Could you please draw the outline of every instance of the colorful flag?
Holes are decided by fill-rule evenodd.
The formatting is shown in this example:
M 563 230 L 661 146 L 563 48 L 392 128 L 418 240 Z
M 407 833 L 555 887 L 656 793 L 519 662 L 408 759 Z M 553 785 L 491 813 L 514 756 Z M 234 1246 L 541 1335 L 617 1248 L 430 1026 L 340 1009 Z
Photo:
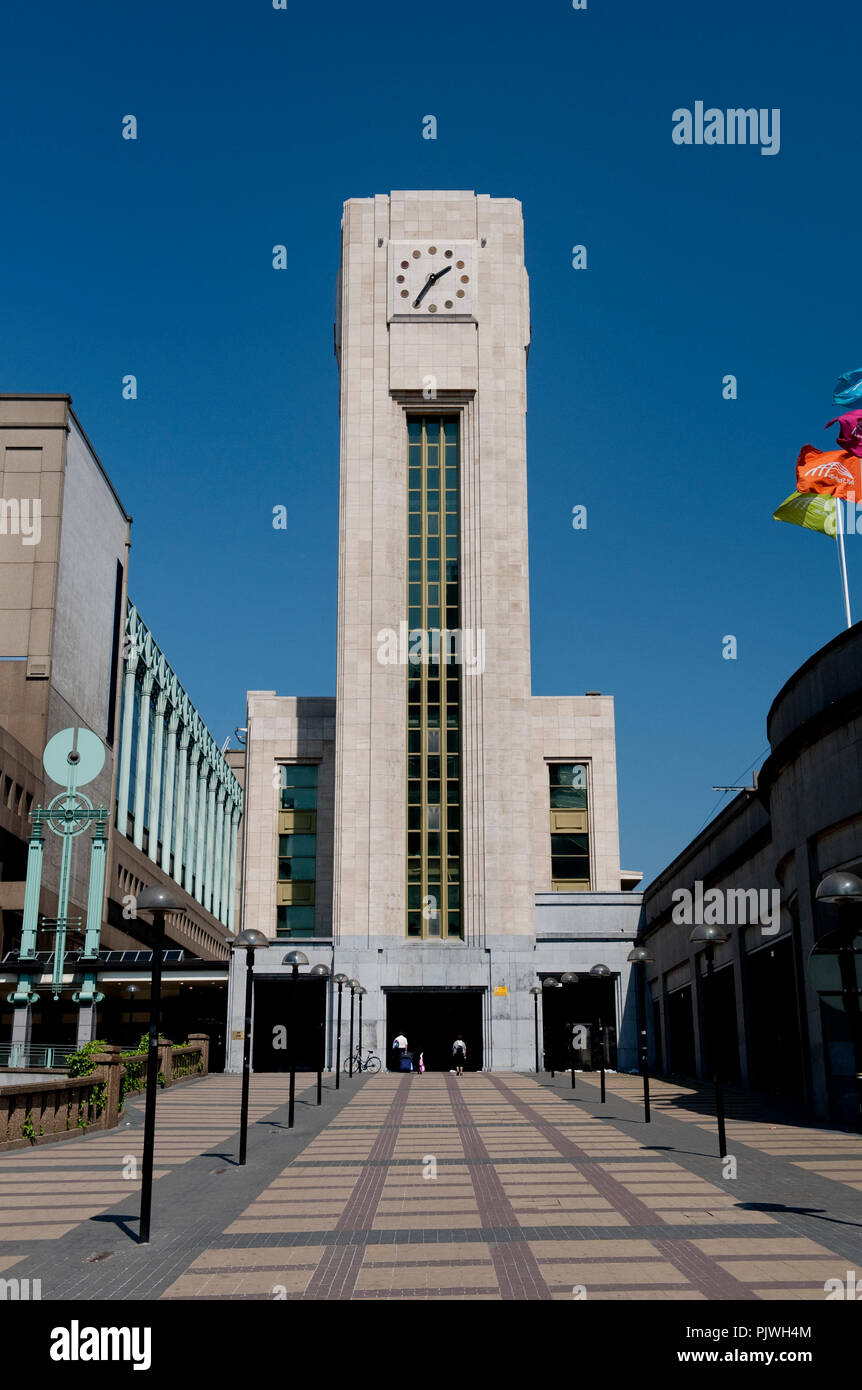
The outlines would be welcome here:
M 860 475 L 860 460 L 856 455 L 843 450 L 821 451 L 808 444 L 801 449 L 796 466 L 796 482 L 798 493 L 815 493 L 830 497 L 838 497 L 862 500 L 862 479 Z
M 828 422 L 824 428 L 828 428 L 836 423 L 840 424 L 840 431 L 836 442 L 842 449 L 862 458 L 862 410 L 855 410 L 836 417 Z
M 793 492 L 777 509 L 773 514 L 773 519 L 791 523 L 835 537 L 836 532 L 836 503 L 834 498 L 813 493 Z
M 841 375 L 838 380 L 834 389 L 833 402 L 838 405 L 855 407 L 862 404 L 862 369 L 857 369 Z

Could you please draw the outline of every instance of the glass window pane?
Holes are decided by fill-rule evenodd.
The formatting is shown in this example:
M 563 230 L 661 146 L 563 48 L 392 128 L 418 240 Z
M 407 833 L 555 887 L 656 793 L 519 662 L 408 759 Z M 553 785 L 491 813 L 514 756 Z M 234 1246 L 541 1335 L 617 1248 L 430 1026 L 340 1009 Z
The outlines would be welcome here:
M 552 854 L 561 855 L 584 855 L 588 853 L 588 836 L 584 834 L 569 835 L 565 834 L 551 834 L 551 841 Z
M 580 809 L 586 809 L 587 801 L 586 789 L 567 787 L 552 786 L 550 790 L 550 805 L 552 809 L 563 809 L 567 808 Z
M 285 842 L 285 853 L 291 855 L 299 854 L 312 855 L 316 854 L 316 836 L 312 834 L 289 834 L 280 838 Z
M 317 802 L 317 788 L 298 789 L 285 788 L 281 789 L 281 810 L 315 810 Z
M 552 855 L 552 879 L 589 880 L 589 860 L 585 857 L 560 857 Z
M 318 770 L 316 765 L 287 765 L 281 764 L 281 787 L 298 787 L 305 788 L 317 786 L 317 776 Z
M 315 880 L 316 872 L 316 859 L 312 857 L 301 857 L 297 856 L 287 861 L 290 865 L 290 879 L 295 882 L 307 882 Z

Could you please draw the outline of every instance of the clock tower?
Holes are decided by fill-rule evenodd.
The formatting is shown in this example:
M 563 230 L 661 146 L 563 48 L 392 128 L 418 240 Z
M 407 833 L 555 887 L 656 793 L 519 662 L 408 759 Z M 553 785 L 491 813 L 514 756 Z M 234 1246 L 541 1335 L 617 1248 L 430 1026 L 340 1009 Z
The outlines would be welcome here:
M 341 426 L 336 697 L 294 697 L 258 690 L 248 694 L 244 798 L 243 923 L 275 936 L 256 956 L 254 1068 L 276 1070 L 285 1057 L 271 1048 L 272 1028 L 283 1020 L 293 947 L 330 979 L 327 1065 L 339 1064 L 336 988 L 361 1004 L 362 1041 L 393 1067 L 392 1039 L 402 1034 L 431 1071 L 450 1071 L 454 1038 L 467 1042 L 467 1070 L 537 1068 L 539 996 L 546 1058 L 571 1057 L 572 1026 L 603 1018 L 614 1060 L 616 1027 L 624 1066 L 634 1057 L 634 1016 L 624 1018 L 629 946 L 639 927 L 638 874 L 620 871 L 613 699 L 596 691 L 564 696 L 531 695 L 525 423 L 529 309 L 520 203 L 467 192 L 411 191 L 350 200 L 344 206 L 335 329 Z M 237 966 L 231 975 L 232 1069 L 240 1065 L 244 988 Z M 314 1039 L 322 1015 L 310 976 L 302 1035 Z M 608 975 L 591 976 L 597 957 Z
M 529 313 L 520 203 L 466 192 L 418 192 L 351 200 L 345 203 L 335 338 L 340 373 L 341 451 L 335 781 L 333 935 L 338 945 L 385 955 L 393 982 L 403 967 L 409 980 L 466 978 L 492 946 L 527 949 L 534 939 L 534 879 L 531 863 L 531 738 L 525 416 Z

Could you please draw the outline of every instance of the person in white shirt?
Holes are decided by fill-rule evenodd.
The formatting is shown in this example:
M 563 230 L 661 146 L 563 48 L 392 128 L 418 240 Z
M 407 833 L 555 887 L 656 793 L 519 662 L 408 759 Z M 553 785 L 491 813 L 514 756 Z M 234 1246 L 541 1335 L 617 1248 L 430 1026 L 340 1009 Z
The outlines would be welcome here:
M 394 1040 L 392 1047 L 396 1054 L 396 1070 L 400 1069 L 400 1061 L 406 1056 L 408 1044 L 406 1037 L 402 1034 L 398 1034 Z
M 463 1076 L 463 1067 L 466 1060 L 466 1046 L 460 1035 L 453 1044 L 452 1052 L 456 1067 L 456 1072 L 458 1076 Z

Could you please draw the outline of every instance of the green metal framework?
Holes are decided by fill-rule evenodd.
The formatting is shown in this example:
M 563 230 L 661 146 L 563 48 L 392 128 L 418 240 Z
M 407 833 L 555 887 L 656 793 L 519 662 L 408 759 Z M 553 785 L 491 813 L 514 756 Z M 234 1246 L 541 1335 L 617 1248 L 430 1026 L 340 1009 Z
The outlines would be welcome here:
M 146 835 L 148 856 L 230 930 L 235 930 L 235 904 L 237 832 L 242 809 L 242 790 L 226 760 L 133 604 L 129 601 L 125 625 L 123 698 L 116 811 L 118 829 L 143 850 Z

